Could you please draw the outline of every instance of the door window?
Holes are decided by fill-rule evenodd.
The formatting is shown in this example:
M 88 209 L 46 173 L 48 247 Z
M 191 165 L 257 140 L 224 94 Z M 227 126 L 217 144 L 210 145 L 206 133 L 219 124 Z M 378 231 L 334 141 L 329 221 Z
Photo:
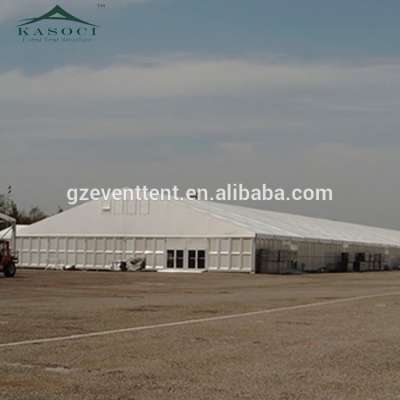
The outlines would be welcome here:
M 192 269 L 196 268 L 196 250 L 189 250 L 188 253 L 188 266 L 191 270 Z
M 183 268 L 184 266 L 184 251 L 182 250 L 176 250 L 176 268 Z
M 174 250 L 168 250 L 167 253 L 167 268 L 174 268 L 175 254 Z
M 193 269 L 197 268 L 198 269 L 204 269 L 205 267 L 205 259 L 206 255 L 205 250 L 196 250 L 192 249 L 194 250 L 188 250 L 188 268 Z
M 203 250 L 198 250 L 197 255 L 197 268 L 200 269 L 204 269 L 205 267 L 205 251 Z

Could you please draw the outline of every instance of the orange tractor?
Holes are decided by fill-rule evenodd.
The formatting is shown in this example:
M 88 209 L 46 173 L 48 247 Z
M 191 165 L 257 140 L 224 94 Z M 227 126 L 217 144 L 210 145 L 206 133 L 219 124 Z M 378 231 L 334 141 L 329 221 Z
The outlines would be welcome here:
M 15 219 L 8 216 L 0 213 L 0 221 L 5 221 L 12 225 L 6 230 L 6 234 L 11 232 L 11 238 L 5 238 L 5 233 L 0 239 L 0 273 L 2 272 L 5 277 L 14 277 L 16 273 L 16 265 L 18 261 L 16 250 L 16 223 Z

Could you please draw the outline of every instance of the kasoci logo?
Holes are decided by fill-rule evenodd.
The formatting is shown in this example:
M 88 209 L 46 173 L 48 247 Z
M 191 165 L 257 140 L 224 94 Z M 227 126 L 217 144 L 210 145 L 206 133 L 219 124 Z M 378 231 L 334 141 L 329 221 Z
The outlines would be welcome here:
M 48 12 L 38 17 L 28 18 L 21 20 L 21 24 L 17 25 L 18 30 L 17 31 L 19 36 L 25 41 L 49 41 L 53 42 L 60 41 L 88 41 L 95 37 L 98 26 L 94 24 L 76 17 L 66 11 L 61 7 L 57 5 Z

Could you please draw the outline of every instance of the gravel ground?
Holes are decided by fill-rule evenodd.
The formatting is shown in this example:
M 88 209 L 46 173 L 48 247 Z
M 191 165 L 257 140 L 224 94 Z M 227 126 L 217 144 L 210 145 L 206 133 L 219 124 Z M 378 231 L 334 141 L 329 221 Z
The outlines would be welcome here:
M 56 272 L 20 270 L 15 280 L 0 278 L 0 344 L 19 341 L 163 323 L 335 300 L 349 297 L 399 292 L 388 296 L 230 319 L 74 340 L 0 348 L 0 399 L 105 399 L 227 399 L 280 399 L 328 399 L 337 400 L 400 399 L 400 272 L 287 276 L 206 273 L 201 275 L 146 273 Z

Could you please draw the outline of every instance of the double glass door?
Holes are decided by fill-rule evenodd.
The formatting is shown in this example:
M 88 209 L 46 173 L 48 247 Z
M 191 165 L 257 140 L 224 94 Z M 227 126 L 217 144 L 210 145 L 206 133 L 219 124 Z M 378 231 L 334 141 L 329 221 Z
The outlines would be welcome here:
M 205 269 L 206 263 L 206 254 L 205 250 L 201 249 L 191 249 L 187 250 L 179 249 L 168 249 L 167 252 L 167 269 L 185 269 L 183 268 L 191 269 Z

